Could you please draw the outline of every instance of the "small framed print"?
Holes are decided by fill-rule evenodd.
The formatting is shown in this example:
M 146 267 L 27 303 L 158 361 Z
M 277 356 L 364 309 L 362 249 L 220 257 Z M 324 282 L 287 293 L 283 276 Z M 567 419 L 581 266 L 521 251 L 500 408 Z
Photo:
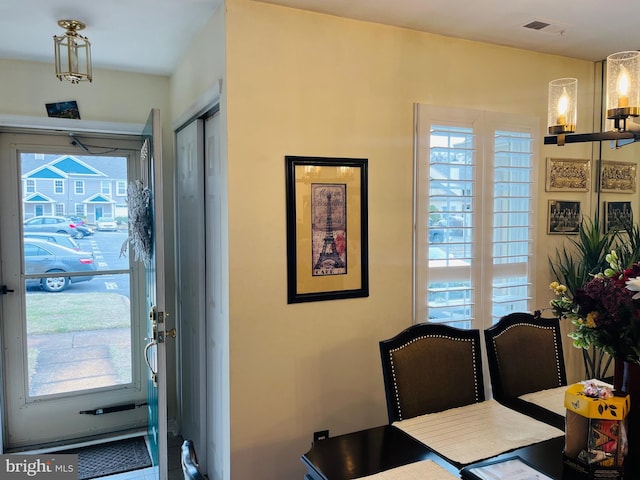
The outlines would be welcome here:
M 577 234 L 579 230 L 579 226 L 581 221 L 581 210 L 579 201 L 571 201 L 549 200 L 548 213 L 548 234 Z
M 633 217 L 631 205 L 631 202 L 624 201 L 626 202 L 604 202 L 605 220 L 605 231 L 607 232 L 611 230 L 618 231 L 629 231 L 633 225 Z
M 546 191 L 552 192 L 555 191 L 589 191 L 591 172 L 589 159 L 563 159 L 547 158 L 546 187 Z
M 77 103 L 76 101 L 66 101 L 62 102 L 50 103 L 45 104 L 48 116 L 50 117 L 57 118 L 80 119 L 80 115 Z
M 636 163 L 609 161 L 602 161 L 600 182 L 601 192 L 632 193 L 636 191 Z

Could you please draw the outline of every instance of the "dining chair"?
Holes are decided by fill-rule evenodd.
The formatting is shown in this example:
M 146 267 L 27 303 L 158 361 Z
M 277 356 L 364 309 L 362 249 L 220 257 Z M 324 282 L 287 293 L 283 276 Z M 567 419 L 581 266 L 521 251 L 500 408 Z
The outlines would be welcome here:
M 191 440 L 184 440 L 184 441 L 181 447 L 181 464 L 184 477 L 184 480 L 205 480 L 204 474 L 199 470 L 199 466 L 193 443 Z
M 468 330 L 435 323 L 419 323 L 411 326 L 389 339 L 379 342 L 389 423 L 425 414 L 484 401 L 484 389 L 481 358 L 481 343 L 479 330 Z
M 559 322 L 559 318 L 540 318 L 524 311 L 505 315 L 494 325 L 484 331 L 485 342 L 493 396 L 498 401 L 516 398 L 525 394 L 567 385 L 567 382 Z

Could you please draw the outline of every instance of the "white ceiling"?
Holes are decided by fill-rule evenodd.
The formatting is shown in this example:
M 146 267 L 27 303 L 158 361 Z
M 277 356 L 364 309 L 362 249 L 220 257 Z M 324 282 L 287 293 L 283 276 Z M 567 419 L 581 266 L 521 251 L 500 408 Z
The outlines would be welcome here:
M 372 22 L 394 25 L 417 30 L 595 61 L 604 59 L 608 54 L 624 50 L 640 50 L 640 2 L 636 0 L 621 0 L 613 4 L 600 0 L 287 0 L 258 0 L 265 2 Z M 87 23 L 87 28 L 82 32 L 91 42 L 94 68 L 108 68 L 166 75 L 171 73 L 195 36 L 208 20 L 221 0 L 49 0 L 0 0 L 0 58 L 14 58 L 50 62 L 53 54 L 52 36 L 64 32 L 57 24 L 58 19 L 76 19 Z M 540 31 L 522 28 L 531 21 L 542 21 L 552 25 Z
M 0 0 L 0 58 L 13 58 L 53 63 L 53 36 L 65 33 L 56 23 L 61 19 L 77 19 L 88 25 L 80 33 L 88 38 L 91 43 L 92 64 L 94 68 L 106 68 L 164 75 L 172 73 L 179 60 L 197 34 L 208 21 L 221 0 Z

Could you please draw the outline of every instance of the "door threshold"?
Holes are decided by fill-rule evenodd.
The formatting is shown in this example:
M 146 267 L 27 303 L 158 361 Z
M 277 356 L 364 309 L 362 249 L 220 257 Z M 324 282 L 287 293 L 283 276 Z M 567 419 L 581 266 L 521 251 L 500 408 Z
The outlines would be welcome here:
M 6 449 L 4 453 L 46 454 L 47 453 L 90 446 L 143 436 L 146 437 L 147 433 L 146 428 L 145 430 L 131 431 L 124 433 L 99 435 L 91 437 L 85 437 L 81 440 L 76 440 L 71 443 L 61 442 L 49 443 L 51 444 Z

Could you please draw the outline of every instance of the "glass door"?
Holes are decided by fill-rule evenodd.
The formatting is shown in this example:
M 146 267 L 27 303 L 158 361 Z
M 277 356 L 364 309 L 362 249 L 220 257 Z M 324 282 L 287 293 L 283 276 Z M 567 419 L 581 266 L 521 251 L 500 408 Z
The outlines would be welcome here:
M 0 233 L 1 283 L 7 287 L 7 294 L 1 296 L 4 347 L 3 365 L 4 389 L 5 449 L 14 450 L 52 444 L 67 444 L 98 435 L 144 429 L 147 421 L 146 400 L 142 354 L 145 332 L 143 304 L 136 299 L 143 298 L 142 269 L 124 249 L 128 243 L 128 215 L 125 186 L 139 173 L 139 139 L 71 138 L 67 135 L 0 134 L 0 145 L 2 175 L 0 181 Z M 115 225 L 103 229 L 97 219 L 107 213 L 115 219 Z M 105 182 L 112 184 L 111 195 L 103 193 Z
M 148 438 L 153 464 L 159 480 L 166 480 L 168 468 L 167 447 L 167 410 L 166 353 L 165 342 L 168 337 L 175 336 L 175 329 L 170 332 L 166 330 L 165 279 L 164 257 L 163 186 L 160 111 L 153 108 L 148 118 L 143 134 L 143 143 L 141 151 L 141 182 L 139 186 L 142 192 L 146 191 L 149 195 L 148 213 L 150 217 L 148 223 L 141 214 L 141 226 L 150 225 L 149 229 L 141 229 L 151 235 L 143 242 L 149 248 L 140 247 L 145 265 L 145 306 L 148 313 L 146 320 L 147 344 L 144 350 L 144 357 L 148 367 L 147 376 L 147 386 Z

